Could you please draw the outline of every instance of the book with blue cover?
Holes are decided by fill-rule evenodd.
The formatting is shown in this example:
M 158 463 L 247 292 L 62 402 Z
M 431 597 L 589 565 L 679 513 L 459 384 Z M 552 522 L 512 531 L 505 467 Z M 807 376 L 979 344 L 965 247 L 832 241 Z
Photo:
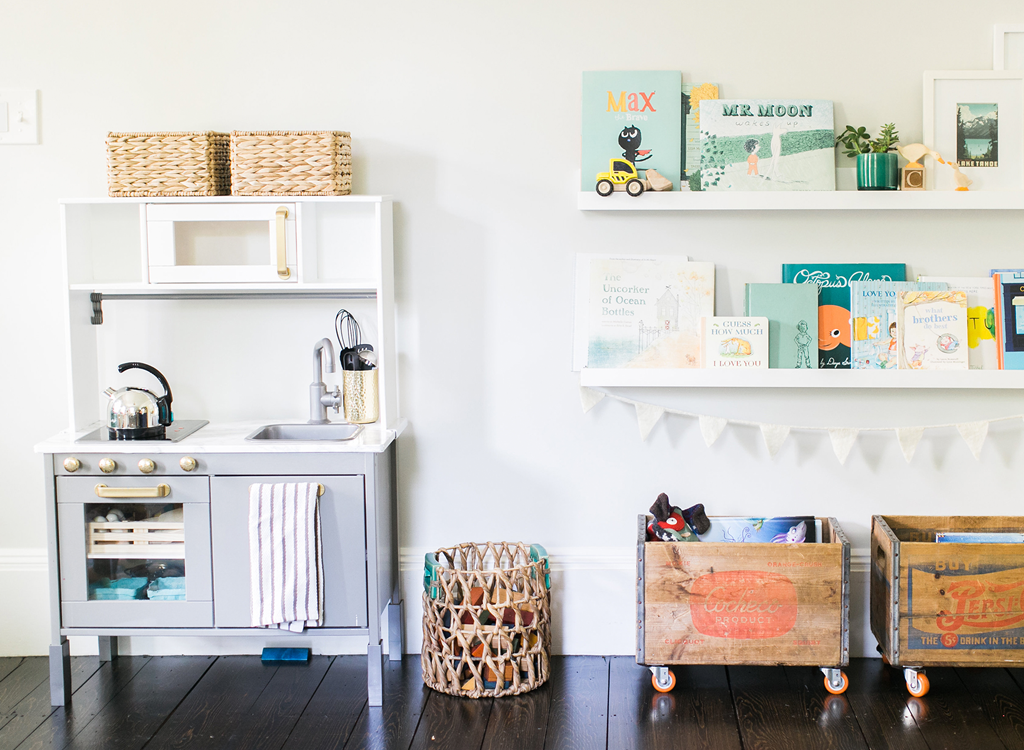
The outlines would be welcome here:
M 787 283 L 810 284 L 818 287 L 818 369 L 851 369 L 852 328 L 850 317 L 850 284 L 854 281 L 880 280 L 885 281 L 906 281 L 906 265 L 901 263 L 840 263 L 836 264 L 804 263 L 787 263 L 782 266 L 782 282 Z
M 1024 286 L 1024 270 L 1000 269 L 993 271 L 996 335 L 998 346 L 997 350 L 999 369 L 1014 370 L 1024 370 L 1024 294 L 1021 290 Z
M 698 535 L 701 542 L 758 543 L 818 543 L 819 532 L 815 517 L 809 516 L 778 517 L 772 518 L 730 517 L 710 516 L 711 526 L 707 533 Z
M 947 285 L 941 282 L 913 282 L 853 281 L 851 287 L 852 346 L 851 351 L 852 369 L 867 369 L 898 370 L 897 323 L 897 301 L 899 291 L 946 291 Z
M 818 291 L 814 286 L 802 284 L 762 283 L 748 283 L 745 287 L 745 313 L 749 316 L 762 316 L 768 318 L 769 334 L 768 339 L 769 347 L 768 368 L 818 369 L 817 345 L 818 335 Z
M 935 536 L 935 542 L 940 543 L 1006 543 L 1017 544 L 1024 543 L 1024 533 L 1012 532 L 937 532 Z
M 582 74 L 582 130 L 581 189 L 589 192 L 595 190 L 597 173 L 614 171 L 610 166 L 611 160 L 627 160 L 643 179 L 646 169 L 653 169 L 672 182 L 672 190 L 679 190 L 682 146 L 682 79 L 680 71 L 589 71 Z

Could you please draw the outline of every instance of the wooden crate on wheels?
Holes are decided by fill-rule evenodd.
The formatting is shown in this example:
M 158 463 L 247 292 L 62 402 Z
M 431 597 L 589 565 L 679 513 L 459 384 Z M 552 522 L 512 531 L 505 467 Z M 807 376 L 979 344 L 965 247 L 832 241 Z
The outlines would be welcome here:
M 842 669 L 849 661 L 849 614 L 850 544 L 835 518 L 821 519 L 823 543 L 778 544 L 772 543 L 647 542 L 646 528 L 652 517 L 642 514 L 637 519 L 637 663 L 651 668 L 654 689 L 665 693 L 675 686 L 671 665 L 723 664 L 728 665 L 809 665 L 819 667 L 825 675 L 825 688 L 833 694 L 845 692 L 849 681 Z
M 884 659 L 892 666 L 902 668 L 910 694 L 922 697 L 930 688 L 924 668 L 931 666 L 1010 666 L 1024 664 L 1024 545 L 1017 543 L 991 543 L 935 542 L 935 535 L 940 532 L 1024 532 L 1024 517 L 944 516 L 872 516 L 871 541 L 870 626 Z

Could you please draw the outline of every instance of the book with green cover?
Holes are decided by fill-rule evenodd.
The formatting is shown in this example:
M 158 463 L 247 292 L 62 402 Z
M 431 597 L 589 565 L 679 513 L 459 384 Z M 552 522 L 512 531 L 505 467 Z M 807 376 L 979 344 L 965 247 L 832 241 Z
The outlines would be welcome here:
M 852 330 L 850 316 L 850 283 L 854 281 L 880 280 L 889 281 L 906 281 L 906 265 L 901 263 L 787 263 L 782 266 L 782 281 L 786 283 L 810 284 L 818 287 L 818 369 L 851 369 L 851 356 Z
M 818 291 L 816 287 L 804 284 L 748 283 L 745 288 L 745 313 L 749 316 L 762 316 L 768 318 L 769 332 L 769 349 L 768 368 L 818 369 L 817 347 L 818 333 Z
M 653 169 L 672 182 L 672 190 L 679 190 L 682 146 L 682 77 L 680 71 L 589 71 L 582 74 L 582 132 L 581 189 L 587 191 L 595 190 L 597 174 L 610 171 L 611 160 L 627 160 L 643 179 L 646 169 Z

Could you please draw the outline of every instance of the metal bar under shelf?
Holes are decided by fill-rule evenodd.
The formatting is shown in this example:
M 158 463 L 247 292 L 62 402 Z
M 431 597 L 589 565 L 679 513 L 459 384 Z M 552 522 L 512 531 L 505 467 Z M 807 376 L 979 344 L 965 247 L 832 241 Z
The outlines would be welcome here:
M 363 290 L 318 290 L 284 289 L 280 291 L 247 290 L 241 291 L 225 291 L 221 290 L 205 292 L 200 290 L 156 292 L 90 292 L 90 300 L 92 304 L 92 315 L 89 321 L 94 325 L 103 325 L 102 301 L 107 300 L 219 300 L 252 299 L 294 299 L 298 297 L 306 299 L 376 299 L 376 292 Z

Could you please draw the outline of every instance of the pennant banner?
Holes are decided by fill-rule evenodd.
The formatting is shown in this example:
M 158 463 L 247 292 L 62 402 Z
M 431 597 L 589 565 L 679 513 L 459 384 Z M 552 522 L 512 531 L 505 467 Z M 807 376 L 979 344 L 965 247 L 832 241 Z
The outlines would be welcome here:
M 636 403 L 635 405 L 640 433 L 642 441 L 646 441 L 650 432 L 666 410 L 661 407 L 649 404 L 641 403 Z
M 780 448 L 787 438 L 791 428 L 785 425 L 767 424 L 759 424 L 765 444 L 769 452 L 770 457 L 774 458 Z
M 923 435 L 924 431 L 924 427 L 905 427 L 895 429 L 901 449 L 907 463 L 911 461 L 916 451 L 917 446 Z
M 859 429 L 849 428 L 829 428 L 828 430 L 834 452 L 841 465 L 845 465 L 846 460 L 856 440 L 859 433 Z
M 698 418 L 701 434 L 707 446 L 711 447 L 724 430 L 729 421 L 723 418 L 704 415 L 700 415 Z
M 957 430 L 966 442 L 976 460 L 980 460 L 981 449 L 986 439 L 989 427 L 989 422 L 985 421 L 957 424 Z
M 580 395 L 583 411 L 585 413 L 589 412 L 596 404 L 603 400 L 606 394 L 587 387 L 580 387 Z

